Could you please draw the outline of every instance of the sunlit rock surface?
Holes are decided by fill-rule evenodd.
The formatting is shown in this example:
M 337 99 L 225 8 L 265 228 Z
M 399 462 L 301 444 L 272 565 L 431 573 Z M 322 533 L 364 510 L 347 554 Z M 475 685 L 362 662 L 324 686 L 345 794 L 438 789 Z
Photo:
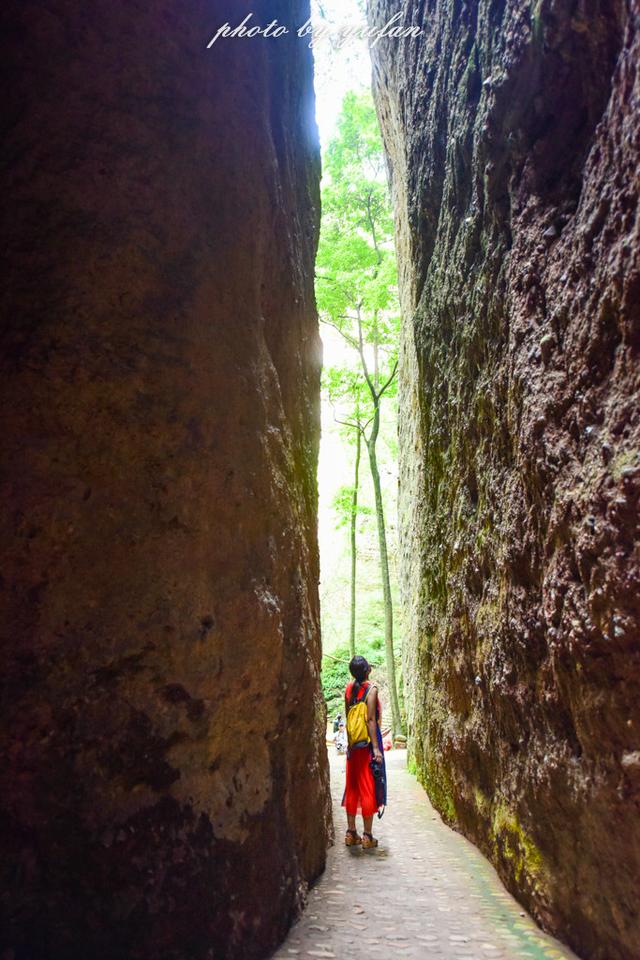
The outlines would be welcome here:
M 324 861 L 328 816 L 318 623 L 315 468 L 318 442 L 319 348 L 312 284 L 318 221 L 318 156 L 312 102 L 311 54 L 298 40 L 207 42 L 225 18 L 237 22 L 238 4 L 182 1 L 147 3 L 9 0 L 3 4 L 4 156 L 8 164 L 3 207 L 11 269 L 3 283 L 2 412 L 2 668 L 0 799 L 0 956 L 17 960 L 251 958 L 265 955 L 286 929 Z M 305 22 L 307 3 L 269 1 L 252 6 L 257 21 Z
M 404 320 L 400 425 L 402 562 L 408 633 L 404 674 L 408 689 L 411 742 L 421 777 L 438 808 L 491 856 L 504 879 L 541 921 L 590 959 L 636 960 L 640 954 L 638 887 L 640 872 L 640 566 L 638 554 L 638 502 L 640 494 L 640 247 L 638 231 L 640 124 L 638 5 L 617 0 L 488 3 L 372 0 L 371 17 L 379 26 L 399 10 L 425 30 L 421 41 L 384 41 L 374 49 L 374 82 L 389 160 L 396 208 Z

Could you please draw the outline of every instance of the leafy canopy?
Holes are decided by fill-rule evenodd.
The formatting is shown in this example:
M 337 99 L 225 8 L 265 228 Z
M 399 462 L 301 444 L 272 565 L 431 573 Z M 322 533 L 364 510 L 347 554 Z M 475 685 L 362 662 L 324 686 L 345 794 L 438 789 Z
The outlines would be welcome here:
M 393 223 L 386 180 L 383 150 L 371 93 L 351 93 L 346 94 L 338 123 L 338 132 L 325 153 L 322 197 L 322 226 L 317 262 L 317 295 L 319 309 L 324 318 L 344 326 L 344 316 L 359 309 L 366 314 L 385 311 L 398 312 L 396 263 L 393 242 Z M 397 340 L 397 325 L 379 316 L 381 343 Z M 347 332 L 353 332 L 352 326 L 347 324 Z
M 371 93 L 351 93 L 345 95 L 336 135 L 325 152 L 322 197 L 322 224 L 316 271 L 317 276 L 316 293 L 321 320 L 334 326 L 355 350 L 353 364 L 325 370 L 324 385 L 332 401 L 348 411 L 347 419 L 367 424 L 373 416 L 373 397 L 363 369 L 363 359 L 369 369 L 371 382 L 377 387 L 385 383 L 396 365 L 399 322 L 396 262 L 393 241 L 393 222 L 386 180 L 383 148 Z

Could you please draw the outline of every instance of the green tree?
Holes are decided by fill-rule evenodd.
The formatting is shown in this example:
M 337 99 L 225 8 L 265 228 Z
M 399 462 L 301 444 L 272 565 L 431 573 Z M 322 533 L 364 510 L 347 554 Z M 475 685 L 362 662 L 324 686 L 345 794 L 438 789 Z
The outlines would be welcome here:
M 341 488 L 334 500 L 334 510 L 338 514 L 340 525 L 348 521 L 349 527 L 350 557 L 351 566 L 350 579 L 350 608 L 349 647 L 352 658 L 355 654 L 357 594 L 357 522 L 359 514 L 369 513 L 368 507 L 359 506 L 360 478 L 363 434 L 359 411 L 364 402 L 360 396 L 362 385 L 360 378 L 347 369 L 330 368 L 325 372 L 324 384 L 330 400 L 334 404 L 337 399 L 341 401 L 348 397 L 349 414 L 353 419 L 343 420 L 334 414 L 336 420 L 345 430 L 347 438 L 355 443 L 353 486 Z
M 401 733 L 401 720 L 394 659 L 393 613 L 385 517 L 377 453 L 382 401 L 396 389 L 399 314 L 396 261 L 393 240 L 393 224 L 385 174 L 383 150 L 371 94 L 349 94 L 344 98 L 337 134 L 328 147 L 324 167 L 321 234 L 317 262 L 317 299 L 321 320 L 335 328 L 354 350 L 355 366 L 328 370 L 324 381 L 337 411 L 336 420 L 352 430 L 366 448 L 374 490 L 385 620 L 385 652 L 390 692 L 393 733 Z M 352 512 L 352 621 L 351 636 L 355 645 L 355 519 L 357 511 L 357 489 L 355 485 Z
M 355 655 L 356 616 L 357 594 L 357 525 L 362 443 L 361 433 L 357 430 L 352 430 L 355 440 L 354 474 L 352 486 L 342 488 L 335 497 L 333 506 L 335 511 L 340 516 L 340 524 L 348 520 L 350 531 L 350 559 L 351 563 L 350 584 L 350 611 L 349 646 L 351 657 Z
M 351 504 L 350 529 L 351 571 L 350 581 L 351 585 L 350 596 L 350 629 L 349 640 L 351 656 L 355 655 L 356 614 L 357 592 L 357 521 L 362 439 L 361 432 L 357 429 L 355 433 L 356 443 L 356 450 L 354 464 L 354 479 Z

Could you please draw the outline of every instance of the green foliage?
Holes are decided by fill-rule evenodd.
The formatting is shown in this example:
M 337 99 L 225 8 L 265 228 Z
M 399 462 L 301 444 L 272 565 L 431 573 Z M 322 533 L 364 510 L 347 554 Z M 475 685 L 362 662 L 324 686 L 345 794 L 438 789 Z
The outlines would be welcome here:
M 352 515 L 353 503 L 353 497 L 354 487 L 346 485 L 339 488 L 334 497 L 332 503 L 332 508 L 336 515 L 336 529 L 342 527 L 349 523 Z M 359 503 L 356 510 L 356 516 L 370 516 L 374 513 L 371 507 Z
M 348 666 L 349 656 L 349 649 L 347 645 L 338 647 L 334 651 L 332 655 L 342 660 L 335 660 L 328 657 L 323 657 L 322 671 L 321 676 L 323 693 L 327 707 L 327 714 L 330 720 L 334 718 L 337 713 L 344 713 L 343 706 L 343 698 L 346 685 L 349 681 L 350 677 Z
M 341 432 L 351 443 L 355 443 L 355 432 L 359 425 L 365 426 L 372 418 L 374 411 L 372 398 L 358 359 L 358 365 L 350 366 L 348 362 L 339 367 L 327 367 L 323 368 L 322 385 L 325 395 L 334 407 L 334 416 L 341 428 Z
M 321 678 L 323 693 L 327 705 L 328 717 L 331 721 L 337 713 L 344 713 L 344 693 L 346 685 L 352 678 L 349 672 L 348 665 L 350 658 L 349 645 L 343 645 L 335 648 L 331 657 L 325 656 L 323 660 Z M 378 649 L 371 645 L 362 644 L 357 647 L 357 654 L 364 656 L 375 669 L 377 674 L 381 674 L 384 683 L 384 668 L 382 664 L 382 657 Z
M 401 724 L 393 643 L 393 605 L 386 521 L 377 445 L 382 425 L 382 405 L 395 395 L 400 321 L 391 205 L 386 182 L 383 148 L 371 95 L 350 93 L 345 97 L 338 123 L 338 132 L 326 151 L 322 192 L 322 226 L 316 268 L 316 296 L 321 320 L 337 330 L 352 352 L 349 359 L 324 371 L 323 388 L 334 410 L 334 418 L 352 438 L 360 437 L 366 446 L 366 458 L 373 487 L 376 511 L 383 616 L 367 630 L 368 643 L 384 644 L 394 730 L 399 731 Z M 349 493 L 342 489 L 333 501 L 339 526 L 352 516 Z M 362 636 L 362 606 L 358 589 L 358 603 L 351 607 L 350 635 Z M 353 596 L 355 592 L 355 562 L 351 578 Z
M 371 95 L 350 93 L 344 99 L 337 135 L 329 146 L 325 156 L 322 195 L 322 226 L 316 265 L 318 309 L 322 320 L 335 326 L 355 349 L 362 347 L 370 365 L 380 365 L 379 375 L 381 384 L 387 380 L 397 360 L 399 325 L 399 308 L 391 206 L 386 181 L 383 148 Z M 351 396 L 354 405 L 367 403 L 366 384 L 361 370 L 348 367 L 342 371 L 332 370 L 325 373 L 325 385 L 331 395 L 341 398 Z M 373 346 L 378 354 L 375 359 L 370 355 Z
M 350 521 L 353 510 L 353 499 L 354 487 L 342 486 L 336 493 L 332 503 L 332 507 L 337 516 L 337 528 L 344 526 Z

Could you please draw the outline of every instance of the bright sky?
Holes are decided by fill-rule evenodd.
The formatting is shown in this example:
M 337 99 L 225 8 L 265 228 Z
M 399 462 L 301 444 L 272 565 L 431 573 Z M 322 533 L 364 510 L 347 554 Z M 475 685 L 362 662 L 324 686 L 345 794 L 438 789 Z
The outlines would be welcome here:
M 329 38 L 321 38 L 314 47 L 316 100 L 316 113 L 321 142 L 324 149 L 334 133 L 343 98 L 348 91 L 362 89 L 371 85 L 371 66 L 366 40 L 348 39 L 339 47 Z M 332 35 L 337 35 L 342 27 L 354 27 L 364 23 L 366 18 L 359 0 L 312 0 L 312 12 L 314 27 L 330 30 Z

